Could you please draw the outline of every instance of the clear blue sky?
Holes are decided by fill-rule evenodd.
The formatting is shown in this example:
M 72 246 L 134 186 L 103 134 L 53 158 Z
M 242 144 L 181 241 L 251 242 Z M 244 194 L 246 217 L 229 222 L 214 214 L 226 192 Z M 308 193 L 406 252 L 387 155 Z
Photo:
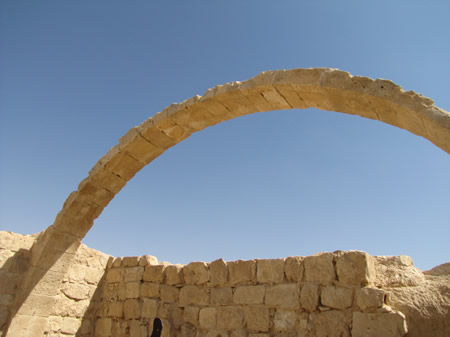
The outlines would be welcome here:
M 362 76 L 390 79 L 407 90 L 413 90 L 434 99 L 436 105 L 450 111 L 450 1 L 419 1 L 137 1 L 41 1 L 2 0 L 0 10 L 0 229 L 26 234 L 39 232 L 51 224 L 69 193 L 74 190 L 95 163 L 126 131 L 174 102 L 181 101 L 218 84 L 250 78 L 263 70 L 316 67 L 335 67 Z M 427 269 L 450 260 L 450 156 L 427 141 L 408 132 L 374 121 L 332 112 L 311 109 L 269 112 L 243 117 L 203 130 L 165 153 L 135 176 L 107 207 L 85 239 L 87 245 L 115 256 L 150 255 L 175 263 L 222 258 L 228 260 L 309 255 L 322 251 L 357 249 L 376 255 L 410 255 L 419 268 Z

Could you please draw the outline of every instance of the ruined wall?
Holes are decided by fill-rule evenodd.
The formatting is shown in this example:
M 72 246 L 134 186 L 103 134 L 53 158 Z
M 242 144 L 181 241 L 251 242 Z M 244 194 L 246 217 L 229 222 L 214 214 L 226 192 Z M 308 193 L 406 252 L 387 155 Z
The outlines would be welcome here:
M 194 262 L 187 265 L 175 265 L 159 262 L 151 256 L 114 258 L 81 244 L 67 273 L 61 283 L 47 283 L 47 287 L 57 287 L 57 295 L 42 302 L 33 302 L 27 309 L 28 315 L 23 323 L 26 333 L 20 336 L 75 337 L 151 337 L 154 317 L 159 317 L 163 323 L 163 337 L 266 337 L 270 336 L 323 337 L 392 337 L 396 336 L 421 337 L 425 336 L 446 337 L 450 334 L 450 264 L 446 264 L 424 273 L 414 267 L 409 257 L 373 257 L 364 252 L 354 251 L 317 254 L 313 256 L 269 260 Z M 30 250 L 37 237 L 0 232 L 0 337 L 5 333 L 8 320 L 14 313 L 14 297 L 29 265 Z M 40 312 L 50 312 L 50 316 L 43 316 Z M 13 337 L 19 336 L 16 332 L 7 334 Z
M 98 287 L 104 276 L 105 269 L 110 256 L 82 245 L 77 250 L 67 273 L 61 282 L 57 281 L 47 283 L 45 287 L 57 287 L 57 296 L 45 297 L 44 301 L 34 301 L 29 305 L 23 325 L 27 327 L 27 336 L 36 336 L 34 332 L 42 329 L 46 331 L 48 337 L 55 336 L 74 336 L 80 334 L 87 336 L 91 336 L 93 332 L 93 327 L 89 318 L 93 317 L 97 307 Z M 36 236 L 24 236 L 9 232 L 0 232 L 0 337 L 6 330 L 7 323 L 14 314 L 14 300 L 22 279 L 29 267 L 31 253 L 30 250 L 36 239 Z M 48 310 L 51 314 L 45 317 L 40 313 Z

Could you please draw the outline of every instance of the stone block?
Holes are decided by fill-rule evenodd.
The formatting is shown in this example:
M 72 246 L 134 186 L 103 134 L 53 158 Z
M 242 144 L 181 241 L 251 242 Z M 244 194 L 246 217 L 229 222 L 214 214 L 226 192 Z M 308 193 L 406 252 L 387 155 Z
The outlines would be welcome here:
M 213 286 L 222 286 L 226 284 L 228 280 L 228 270 L 226 262 L 222 259 L 219 259 L 214 261 L 209 264 L 210 274 L 210 284 Z
M 62 289 L 60 290 L 69 298 L 75 300 L 82 300 L 89 299 L 91 293 L 95 288 L 91 286 L 81 283 L 65 283 Z
M 186 306 L 184 309 L 184 314 L 183 318 L 185 322 L 195 327 L 198 327 L 199 325 L 199 308 L 194 306 Z
M 107 316 L 110 317 L 119 318 L 123 318 L 124 306 L 124 302 L 120 301 L 113 301 L 107 303 Z
M 233 302 L 236 304 L 262 304 L 264 301 L 265 291 L 265 287 L 261 285 L 256 285 L 254 286 L 239 286 L 235 289 L 233 297 Z
M 336 269 L 338 278 L 341 283 L 358 286 L 365 286 L 374 282 L 376 275 L 373 258 L 369 254 L 359 251 L 350 251 L 346 252 L 342 252 L 337 258 L 336 263 Z
M 323 312 L 319 313 L 315 313 L 311 315 L 311 322 L 314 329 L 314 336 L 319 337 L 355 337 L 350 334 L 351 316 L 345 312 L 336 310 L 330 310 Z M 385 337 L 384 335 L 380 335 L 377 337 Z
M 141 286 L 141 297 L 159 297 L 160 291 L 160 286 L 158 283 L 144 282 L 143 282 Z
M 310 312 L 314 312 L 317 308 L 319 303 L 319 287 L 317 284 L 313 283 L 307 283 L 302 286 L 300 293 L 300 304 L 301 308 L 305 310 Z
M 195 286 L 186 286 L 181 288 L 179 296 L 179 302 L 180 306 L 193 305 L 198 305 L 205 306 L 209 304 L 209 294 L 205 289 Z
M 136 127 L 129 130 L 127 134 L 120 138 L 119 143 L 119 147 L 120 151 L 129 153 L 132 157 L 138 160 L 146 165 L 159 156 L 163 151 L 159 148 L 141 136 Z
M 159 307 L 159 303 L 157 300 L 153 299 L 146 298 L 143 300 L 142 307 L 142 311 L 141 316 L 145 318 L 153 318 L 157 317 L 158 307 Z
M 289 257 L 285 259 L 285 274 L 287 281 L 294 282 L 298 282 L 302 281 L 303 277 L 304 270 L 303 263 L 304 257 L 295 256 L 293 257 Z
M 160 295 L 161 301 L 166 302 L 171 302 L 173 303 L 178 302 L 179 296 L 179 288 L 172 286 L 165 285 L 161 285 L 160 291 Z
M 96 320 L 95 331 L 95 337 L 111 337 L 112 335 L 112 322 L 111 318 L 101 318 Z
M 265 332 L 269 331 L 270 323 L 270 313 L 268 308 L 263 305 L 250 305 L 244 307 L 244 313 L 246 325 L 248 330 L 253 331 L 258 331 Z
M 344 309 L 348 308 L 352 305 L 353 301 L 353 289 L 350 289 L 332 286 L 327 286 L 322 289 L 321 296 L 321 303 L 322 305 L 337 309 Z
M 8 331 L 8 336 L 19 337 L 40 336 L 44 336 L 48 329 L 48 321 L 47 317 L 33 317 L 26 315 L 16 315 L 10 325 Z
M 233 294 L 231 288 L 211 288 L 210 290 L 211 302 L 212 305 L 228 305 L 232 303 Z
M 140 298 L 140 294 L 141 282 L 137 281 L 133 282 L 127 282 L 126 285 L 126 299 Z
M 67 335 L 75 335 L 79 329 L 81 325 L 81 319 L 74 318 L 70 317 L 64 317 L 62 318 L 61 329 L 61 333 Z
M 204 262 L 193 262 L 183 267 L 183 273 L 184 279 L 187 284 L 196 285 L 206 284 L 209 280 L 209 269 L 208 265 Z
M 297 316 L 296 312 L 292 310 L 278 309 L 277 309 L 274 316 L 274 327 L 275 331 L 282 332 L 292 331 L 295 329 Z
M 18 284 L 21 279 L 21 275 L 12 273 L 6 271 L 0 270 L 0 294 L 11 294 L 15 293 L 15 290 Z
M 199 325 L 201 329 L 214 329 L 216 326 L 216 308 L 204 308 L 199 311 Z
M 236 306 L 222 306 L 217 308 L 217 317 L 219 318 L 217 321 L 217 328 L 222 329 L 240 329 L 244 327 L 244 315 L 243 308 Z
M 379 308 L 381 308 L 385 302 L 386 293 L 384 290 L 375 288 L 362 288 L 356 290 L 356 303 L 361 310 L 365 312 L 372 312 Z
M 141 256 L 139 262 L 139 266 L 144 267 L 148 266 L 149 265 L 154 265 L 158 264 L 158 260 L 155 256 L 147 255 L 143 255 L 145 256 Z
M 118 268 L 113 268 L 108 271 L 106 275 L 106 282 L 111 283 L 116 283 L 121 281 L 122 277 L 122 272 L 124 272 L 124 269 Z
M 126 268 L 125 271 L 125 279 L 123 279 L 127 282 L 134 281 L 141 281 L 143 276 L 144 271 L 144 267 L 138 266 L 136 267 Z
M 336 275 L 333 262 L 333 254 L 329 253 L 322 253 L 306 257 L 304 260 L 304 265 L 305 281 L 310 282 L 318 282 L 325 285 L 332 283 L 336 279 Z
M 139 265 L 139 263 L 140 257 L 136 256 L 131 256 L 133 257 L 123 257 L 122 259 L 121 266 L 124 267 L 135 267 Z
M 353 321 L 351 333 L 351 337 L 402 337 L 407 333 L 407 329 L 405 316 L 399 312 L 375 313 L 367 313 L 353 312 Z
M 183 283 L 184 282 L 183 275 L 183 265 L 177 264 L 175 265 L 167 265 L 165 272 L 166 276 L 166 283 L 169 285 L 178 285 Z
M 140 301 L 136 299 L 127 299 L 124 304 L 124 318 L 127 319 L 138 319 L 140 316 L 141 312 Z
M 277 284 L 283 282 L 284 278 L 284 271 L 285 265 L 284 267 L 285 261 L 282 259 L 266 259 L 262 260 L 257 260 L 257 282 L 262 283 Z
M 203 336 L 208 337 L 229 337 L 229 335 L 228 331 L 224 330 L 210 330 L 212 331 L 207 331 L 205 335 Z
M 158 282 L 163 282 L 165 273 L 166 265 L 164 264 L 159 264 L 157 265 L 150 265 L 146 267 L 143 276 L 143 280 L 145 281 Z
M 113 198 L 114 198 L 115 194 L 109 190 L 103 187 L 99 186 L 95 184 L 95 179 L 91 177 L 88 177 L 81 182 L 78 187 L 78 193 L 83 196 L 86 201 L 96 204 L 105 208 Z
M 298 308 L 299 304 L 299 299 L 298 288 L 297 284 L 281 284 L 273 286 L 266 288 L 265 304 L 272 307 L 276 307 L 290 309 L 294 309 Z
M 230 282 L 232 285 L 239 284 L 247 284 L 252 282 L 256 280 L 256 261 L 252 260 L 247 261 L 239 260 L 238 261 L 228 262 L 228 266 Z

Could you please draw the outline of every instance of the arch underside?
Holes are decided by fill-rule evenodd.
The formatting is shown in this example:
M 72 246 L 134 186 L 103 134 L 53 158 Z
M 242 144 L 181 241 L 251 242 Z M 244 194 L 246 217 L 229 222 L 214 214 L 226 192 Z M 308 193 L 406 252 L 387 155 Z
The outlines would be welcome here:
M 52 225 L 42 232 L 32 251 L 31 268 L 24 280 L 15 303 L 17 316 L 35 314 L 29 304 L 34 298 L 54 296 L 75 252 L 96 218 L 114 197 L 136 173 L 169 148 L 187 138 L 193 133 L 226 120 L 253 113 L 274 110 L 315 108 L 345 113 L 380 121 L 409 131 L 428 140 L 450 154 L 450 113 L 434 106 L 432 100 L 411 91 L 406 92 L 392 81 L 355 76 L 343 71 L 327 68 L 270 71 L 264 72 L 248 80 L 220 85 L 206 91 L 203 96 L 195 96 L 181 103 L 173 104 L 132 129 L 120 139 L 118 144 L 109 150 L 90 171 L 88 177 L 79 184 L 77 191 L 71 193 Z M 18 325 L 13 318 L 9 330 L 11 334 Z M 50 279 L 56 288 L 39 286 L 48 283 Z M 44 310 L 36 314 L 45 317 L 49 314 Z

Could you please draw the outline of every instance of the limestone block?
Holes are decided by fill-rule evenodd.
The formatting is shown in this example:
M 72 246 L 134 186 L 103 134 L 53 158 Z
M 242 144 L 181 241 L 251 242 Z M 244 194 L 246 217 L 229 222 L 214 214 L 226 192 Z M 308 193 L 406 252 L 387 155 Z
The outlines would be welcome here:
M 144 271 L 144 267 L 138 266 L 136 267 L 126 268 L 125 271 L 125 275 L 124 279 L 126 282 L 135 281 L 141 281 L 143 276 Z
M 141 313 L 140 310 L 140 304 L 139 300 L 135 299 L 127 299 L 124 304 L 124 318 L 127 319 L 135 319 L 139 318 Z
M 204 308 L 199 311 L 199 325 L 201 329 L 214 329 L 216 326 L 216 308 Z
M 81 300 L 88 299 L 90 298 L 91 290 L 95 289 L 90 286 L 85 284 L 79 283 L 66 283 L 63 287 L 61 291 L 69 298 L 75 300 Z
M 122 259 L 121 266 L 124 267 L 135 267 L 139 265 L 140 257 L 136 256 L 132 256 L 130 257 L 123 257 Z
M 95 331 L 95 337 L 108 337 L 112 336 L 112 322 L 111 318 L 101 318 L 96 320 Z
M 228 265 L 230 283 L 234 285 L 237 284 L 243 284 L 250 283 L 255 280 L 256 272 L 256 261 L 252 260 L 247 261 L 239 260 L 237 261 L 230 262 L 226 265 Z
M 402 337 L 407 333 L 407 329 L 405 316 L 399 312 L 375 313 L 366 313 L 354 312 L 353 315 L 352 333 L 351 337 L 377 337 L 381 336 L 386 337 Z
M 149 265 L 153 265 L 158 264 L 158 259 L 154 256 L 149 255 L 145 255 L 141 257 L 139 261 L 139 266 L 144 267 Z
M 200 305 L 204 306 L 209 304 L 209 294 L 205 289 L 195 286 L 185 286 L 181 288 L 179 296 L 179 302 L 180 306 L 193 305 Z
M 112 263 L 111 268 L 117 268 L 121 267 L 123 257 L 116 257 L 118 258 L 114 258 Z
M 126 152 L 121 152 L 120 150 L 115 152 L 110 156 L 107 154 L 103 165 L 106 169 L 122 178 L 127 181 L 134 177 L 136 173 L 142 169 L 146 165 L 130 155 Z M 114 151 L 113 147 L 110 151 Z M 115 146 L 118 147 L 118 145 Z
M 352 305 L 353 301 L 353 290 L 351 289 L 344 288 L 332 286 L 327 286 L 322 289 L 321 296 L 321 303 L 322 305 L 337 309 L 344 309 L 348 308 Z
M 140 281 L 136 281 L 132 282 L 127 282 L 126 285 L 126 299 L 140 298 L 140 293 L 141 283 Z
M 238 306 L 222 306 L 217 308 L 217 317 L 220 317 L 217 321 L 217 328 L 222 329 L 239 329 L 244 327 L 244 313 L 242 308 Z
M 256 331 L 267 332 L 270 326 L 270 313 L 268 308 L 263 305 L 250 305 L 244 307 L 244 313 L 246 325 L 248 330 L 252 331 Z
M 318 282 L 322 284 L 329 284 L 336 279 L 333 261 L 333 255 L 330 253 L 320 253 L 315 255 L 306 257 L 304 260 L 304 265 L 305 281 L 310 282 Z
M 177 287 L 165 285 L 161 285 L 160 292 L 161 301 L 166 302 L 171 302 L 173 303 L 178 302 L 179 294 L 179 290 Z
M 312 312 L 316 311 L 317 307 L 319 303 L 319 288 L 317 284 L 313 283 L 307 283 L 302 286 L 300 293 L 300 307 L 307 311 Z
M 209 291 L 211 291 L 210 295 L 211 297 L 211 304 L 214 305 L 228 305 L 232 303 L 233 294 L 231 288 L 213 288 Z
M 0 294 L 13 294 L 18 284 L 21 279 L 21 275 L 1 270 L 0 271 Z
M 131 156 L 146 165 L 150 163 L 154 159 L 161 155 L 163 151 L 159 148 L 140 135 L 136 126 L 127 132 L 124 136 L 120 138 L 119 143 L 119 147 L 120 151 L 128 153 Z
M 385 301 L 386 292 L 384 290 L 375 288 L 362 288 L 356 290 L 356 303 L 361 310 L 365 312 L 372 312 L 377 309 L 382 307 Z
M 49 316 L 54 313 L 55 304 L 58 300 L 57 296 L 51 296 L 39 295 L 31 293 L 22 305 L 20 312 L 24 315 L 33 316 L 37 316 L 44 317 Z
M 260 283 L 264 283 L 275 284 L 283 282 L 284 278 L 284 267 L 285 269 L 284 263 L 285 263 L 283 259 L 265 259 L 263 260 L 257 260 L 257 281 Z
M 226 284 L 228 280 L 228 270 L 226 262 L 222 259 L 219 259 L 214 261 L 209 264 L 210 274 L 210 284 L 213 286 L 222 286 Z
M 81 320 L 76 318 L 68 317 L 64 317 L 62 318 L 61 329 L 61 333 L 64 334 L 68 335 L 72 334 L 75 335 L 79 329 L 81 325 Z
M 294 282 L 298 282 L 302 281 L 303 277 L 304 270 L 303 263 L 304 257 L 295 256 L 293 257 L 289 257 L 285 259 L 285 271 L 286 279 L 289 281 Z
M 211 95 L 202 95 L 204 96 L 200 97 L 196 105 L 206 110 L 212 115 L 223 121 L 228 120 L 234 117 L 234 115 L 230 113 L 230 112 L 221 102 Z M 210 93 L 211 90 L 206 91 Z
M 112 317 L 118 318 L 122 318 L 123 317 L 124 309 L 124 302 L 120 301 L 112 301 L 107 303 L 107 316 Z
M 126 185 L 127 181 L 122 177 L 118 176 L 110 171 L 106 169 L 101 165 L 97 165 L 92 168 L 89 173 L 90 182 L 94 185 L 101 187 L 110 191 L 116 194 Z
M 142 311 L 141 316 L 144 318 L 153 318 L 157 317 L 158 307 L 158 301 L 154 299 L 145 298 L 143 301 L 142 307 Z
M 214 330 L 206 332 L 205 337 L 229 337 L 229 335 L 228 331 L 222 330 Z
M 129 328 L 130 336 L 140 336 L 140 321 L 138 320 L 131 320 L 129 323 Z
M 230 333 L 230 337 L 247 337 L 247 331 L 244 329 L 239 329 L 237 330 L 232 330 Z
M 360 286 L 365 286 L 374 282 L 376 276 L 373 258 L 367 253 L 359 251 L 349 251 L 347 252 L 343 252 L 339 254 L 336 260 L 336 269 L 338 278 L 341 283 L 346 284 Z
M 177 304 L 167 303 L 161 303 L 159 307 L 158 313 L 158 317 L 167 319 L 176 329 L 179 329 L 181 325 L 183 322 L 183 309 L 179 308 Z
M 122 274 L 124 271 L 124 269 L 115 268 L 109 270 L 106 275 L 106 281 L 109 283 L 115 283 L 120 282 L 122 278 Z
M 96 180 L 92 177 L 86 177 L 78 186 L 78 194 L 82 196 L 87 201 L 98 205 L 104 207 L 106 207 L 113 198 L 114 198 L 115 194 L 111 191 L 101 186 L 96 185 Z
M 209 270 L 208 265 L 204 262 L 193 262 L 183 267 L 183 273 L 184 279 L 187 284 L 196 285 L 200 285 L 205 283 L 209 281 Z
M 162 264 L 158 264 L 160 265 L 152 265 L 145 267 L 143 278 L 144 281 L 161 282 L 165 281 L 164 280 L 164 272 L 166 268 L 166 265 Z
M 158 283 L 144 282 L 143 282 L 141 286 L 141 297 L 159 297 L 160 291 L 160 286 Z
M 298 288 L 297 284 L 281 284 L 266 288 L 266 292 L 265 301 L 266 305 L 274 307 L 277 307 L 289 309 L 294 309 L 298 308 L 299 304 Z
M 194 306 L 186 306 L 184 309 L 184 314 L 183 318 L 185 322 L 195 327 L 198 327 L 199 325 L 199 308 Z
M 26 250 L 30 250 L 36 240 L 36 236 L 26 235 L 21 235 L 16 233 L 5 231 L 0 231 L 0 249 L 9 250 L 13 252 L 16 252 L 22 249 Z M 4 253 L 2 252 L 0 255 Z
M 262 304 L 264 301 L 265 291 L 265 287 L 262 285 L 257 285 L 255 286 L 239 286 L 235 289 L 233 297 L 233 302 L 236 304 Z
M 287 331 L 292 331 L 295 329 L 297 316 L 296 312 L 292 310 L 278 309 L 277 309 L 275 313 L 274 320 L 274 327 L 276 331 L 284 332 Z
M 8 336 L 19 337 L 44 336 L 48 329 L 48 319 L 45 317 L 32 316 L 24 315 L 16 315 L 10 325 L 8 331 Z
M 170 115 L 170 119 L 171 119 L 188 131 L 189 134 L 193 132 L 199 131 L 205 128 L 219 123 L 223 121 L 223 119 L 212 114 L 208 110 L 197 104 L 192 104 L 191 106 L 187 107 L 182 111 L 178 111 Z
M 351 316 L 345 312 L 336 310 L 332 310 L 319 313 L 315 313 L 311 315 L 311 320 L 314 330 L 314 336 L 319 337 L 353 337 L 355 336 L 350 334 Z M 377 337 L 385 337 L 382 334 Z
M 1 237 L 1 233 L 3 233 L 4 232 L 0 232 L 0 269 L 5 272 L 9 271 L 10 258 L 13 258 L 15 254 L 14 252 L 8 249 L 2 249 L 6 247 L 2 246 L 1 247 L 2 242 Z
M 146 121 L 139 126 L 138 127 L 138 131 L 141 135 L 143 137 L 150 142 L 162 150 L 165 150 L 175 145 L 176 143 L 172 138 L 167 135 L 161 130 L 154 126 L 154 122 L 153 122 L 152 118 Z
M 166 274 L 166 283 L 170 285 L 176 285 L 180 284 L 184 282 L 183 277 L 183 265 L 177 264 L 175 265 L 167 265 L 165 272 Z

